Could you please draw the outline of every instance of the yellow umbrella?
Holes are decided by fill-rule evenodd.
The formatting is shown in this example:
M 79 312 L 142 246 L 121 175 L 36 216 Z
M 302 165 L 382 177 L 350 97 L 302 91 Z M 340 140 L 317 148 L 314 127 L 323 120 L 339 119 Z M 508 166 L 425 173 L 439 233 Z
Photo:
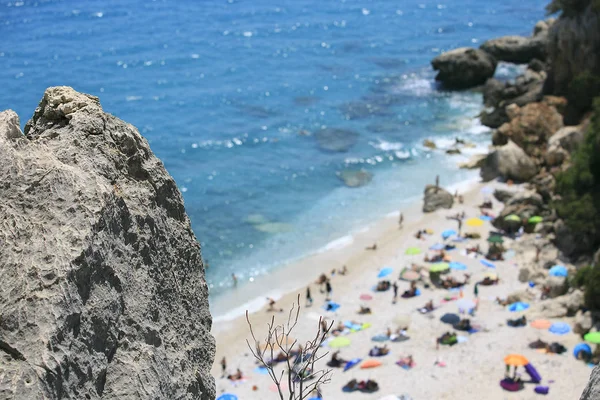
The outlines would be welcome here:
M 480 227 L 484 225 L 484 221 L 478 218 L 471 218 L 466 221 L 466 225 L 472 227 Z
M 512 366 L 524 366 L 528 364 L 529 364 L 529 362 L 527 358 L 522 355 L 518 354 L 508 354 L 504 359 L 505 364 Z

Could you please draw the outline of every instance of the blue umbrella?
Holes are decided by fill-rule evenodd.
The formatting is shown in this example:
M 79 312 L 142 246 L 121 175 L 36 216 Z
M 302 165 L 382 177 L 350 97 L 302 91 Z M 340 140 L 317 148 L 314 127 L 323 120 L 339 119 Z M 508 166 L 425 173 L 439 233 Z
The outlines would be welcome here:
M 448 237 L 453 236 L 457 234 L 457 232 L 456 231 L 452 229 L 449 229 L 442 232 L 442 237 L 445 239 L 450 238 Z
M 268 373 L 268 371 L 266 367 L 258 366 L 260 367 L 255 368 L 255 372 L 262 375 L 267 375 Z
M 556 265 L 551 268 L 550 267 L 549 274 L 550 276 L 563 277 L 567 277 L 568 273 L 568 271 L 566 267 L 561 265 Z
M 551 325 L 549 329 L 550 332 L 559 335 L 563 335 L 568 333 L 571 331 L 571 327 L 567 323 L 561 322 L 556 322 Z
M 574 357 L 577 358 L 580 352 L 582 352 L 582 351 L 591 355 L 592 354 L 592 350 L 590 346 L 588 344 L 584 343 L 579 343 L 581 344 L 578 344 L 574 347 L 573 352 Z
M 508 310 L 512 312 L 523 311 L 529 308 L 529 304 L 528 303 L 520 302 L 516 302 L 508 306 Z
M 236 395 L 228 393 L 225 393 L 217 398 L 217 400 L 238 400 L 238 398 Z
M 466 270 L 467 268 L 468 267 L 464 264 L 459 262 L 450 262 L 449 265 L 450 268 L 454 270 Z
M 483 259 L 482 260 L 481 258 L 480 263 L 487 267 L 494 268 L 496 268 L 494 264 L 487 260 Z
M 446 246 L 440 243 L 437 243 L 433 245 L 429 248 L 432 250 L 443 250 L 445 247 Z
M 393 272 L 393 268 L 389 267 L 385 267 L 381 269 L 377 277 L 379 278 L 383 278 L 389 275 Z
M 348 370 L 361 362 L 363 360 L 360 358 L 355 358 L 349 361 L 348 361 L 344 367 L 344 372 Z
M 484 216 L 480 216 L 479 218 L 484 221 L 492 221 L 493 219 L 493 218 L 489 216 L 483 215 Z

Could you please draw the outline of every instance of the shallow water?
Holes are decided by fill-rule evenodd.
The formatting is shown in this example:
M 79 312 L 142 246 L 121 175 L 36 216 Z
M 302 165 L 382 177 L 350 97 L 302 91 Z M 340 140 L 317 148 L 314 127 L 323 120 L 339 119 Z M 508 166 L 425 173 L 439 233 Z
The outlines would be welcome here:
M 444 185 L 474 177 L 472 172 L 457 170 L 456 161 L 466 158 L 428 151 L 421 144 L 424 138 L 431 138 L 440 146 L 450 146 L 455 135 L 480 145 L 469 152 L 482 151 L 489 141 L 485 130 L 473 119 L 481 109 L 480 93 L 449 93 L 436 90 L 428 61 L 442 51 L 460 46 L 477 46 L 486 39 L 507 34 L 529 34 L 535 22 L 543 17 L 544 1 L 368 1 L 364 0 L 328 1 L 152 1 L 130 0 L 94 2 L 38 1 L 7 1 L 0 6 L 0 109 L 11 108 L 20 113 L 22 125 L 29 118 L 47 86 L 68 85 L 100 97 L 104 109 L 137 126 L 178 183 L 209 267 L 208 278 L 214 296 L 230 287 L 230 274 L 235 271 L 242 283 L 288 261 L 314 251 L 415 198 L 438 173 Z M 347 169 L 363 169 L 374 174 L 370 184 L 357 188 L 347 188 L 335 173 Z M 324 145 L 316 133 L 329 128 L 358 133 Z M 502 65 L 498 73 L 509 78 L 515 67 Z

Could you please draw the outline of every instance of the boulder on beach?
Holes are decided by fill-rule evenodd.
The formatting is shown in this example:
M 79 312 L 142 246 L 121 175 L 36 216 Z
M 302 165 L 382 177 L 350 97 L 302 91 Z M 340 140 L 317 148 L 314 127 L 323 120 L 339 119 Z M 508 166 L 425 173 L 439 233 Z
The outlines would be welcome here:
M 497 64 L 496 59 L 489 54 L 479 49 L 469 48 L 464 47 L 449 51 L 440 55 L 433 59 L 431 63 L 434 70 L 439 71 L 435 79 L 441 82 L 444 87 L 448 89 L 466 89 L 482 85 L 490 78 L 494 75 Z
M 373 174 L 367 171 L 363 170 L 343 170 L 345 171 L 338 172 L 337 175 L 344 183 L 347 187 L 354 188 L 364 186 L 368 184 L 372 180 Z
M 336 128 L 326 128 L 317 131 L 315 134 L 316 139 L 320 148 L 326 151 L 337 152 L 346 152 L 355 145 L 358 139 L 359 135 L 358 133 L 352 130 Z
M 456 148 L 446 149 L 445 153 L 449 155 L 457 155 L 461 154 L 461 150 Z
M 569 293 L 552 299 L 548 299 L 535 304 L 530 309 L 530 314 L 533 319 L 535 317 L 540 318 L 561 318 L 567 316 L 573 316 L 584 304 L 584 295 L 582 291 L 578 289 L 576 289 Z
M 592 313 L 589 310 L 584 312 L 580 310 L 576 312 L 573 329 L 574 333 L 582 335 L 582 336 L 588 333 L 592 329 L 593 325 Z
M 527 181 L 535 176 L 537 172 L 537 166 L 529 156 L 518 146 L 513 141 L 508 141 L 507 145 L 496 147 L 485 159 L 484 164 L 481 169 L 480 174 L 481 178 L 485 181 L 490 181 L 498 177 L 506 179 L 511 179 L 518 182 L 523 182 Z
M 532 59 L 545 60 L 547 56 L 546 48 L 547 42 L 547 36 L 543 35 L 539 35 L 534 37 L 512 36 L 506 36 L 489 40 L 480 45 L 480 49 L 492 55 L 496 60 L 514 63 L 523 64 L 529 63 Z
M 439 209 L 450 209 L 453 205 L 454 199 L 451 193 L 444 189 L 440 187 L 439 188 L 434 185 L 427 185 L 424 191 L 424 199 L 423 212 L 432 212 Z

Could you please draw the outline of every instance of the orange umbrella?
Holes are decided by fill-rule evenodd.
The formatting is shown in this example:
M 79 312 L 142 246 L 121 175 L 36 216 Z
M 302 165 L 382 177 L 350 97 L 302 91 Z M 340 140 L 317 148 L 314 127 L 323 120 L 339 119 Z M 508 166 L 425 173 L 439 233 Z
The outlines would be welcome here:
M 528 364 L 529 364 L 529 362 L 527 358 L 522 355 L 518 354 L 508 354 L 504 359 L 505 364 L 512 366 L 524 366 Z
M 538 329 L 545 330 L 549 329 L 552 324 L 550 321 L 541 319 L 539 320 L 532 321 L 530 325 L 534 328 Z
M 370 359 L 363 362 L 360 368 L 362 369 L 373 368 L 378 367 L 382 365 L 382 362 L 378 360 L 372 359 Z

